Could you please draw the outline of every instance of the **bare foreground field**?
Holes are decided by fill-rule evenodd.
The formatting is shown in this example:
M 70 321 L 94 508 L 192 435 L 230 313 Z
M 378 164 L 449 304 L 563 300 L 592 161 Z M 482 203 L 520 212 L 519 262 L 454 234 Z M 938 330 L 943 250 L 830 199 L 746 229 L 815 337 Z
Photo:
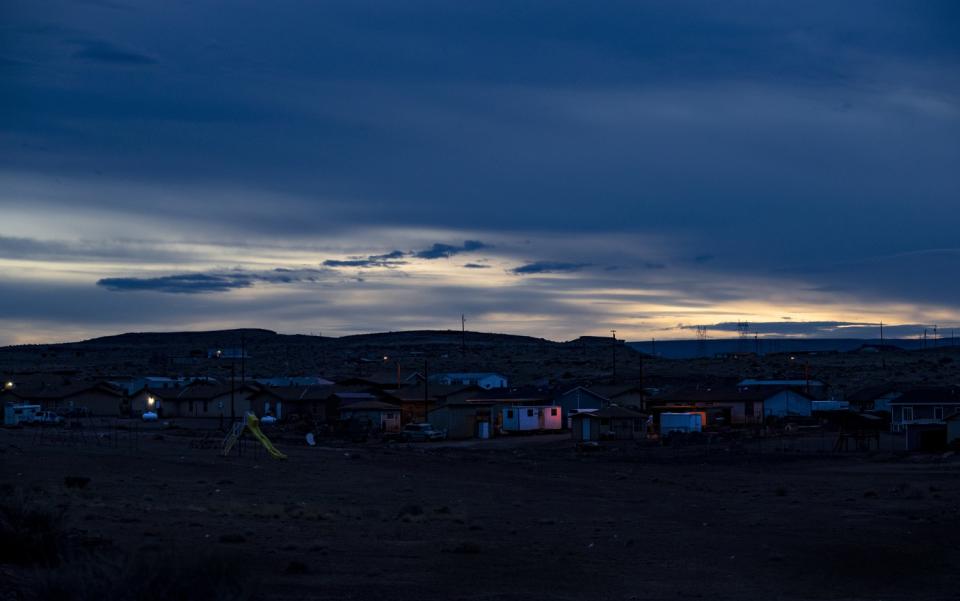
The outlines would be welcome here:
M 280 443 L 290 460 L 278 463 L 263 454 L 221 458 L 215 450 L 192 449 L 186 437 L 142 435 L 138 449 L 34 444 L 30 431 L 0 431 L 0 489 L 4 505 L 0 599 L 220 598 L 289 599 L 957 599 L 960 595 L 960 461 L 950 457 L 896 458 L 889 453 L 791 456 L 723 453 L 680 455 L 667 448 L 639 454 L 630 448 L 580 456 L 566 439 L 538 437 L 500 445 L 387 447 L 373 444 L 319 449 Z M 62 510 L 62 524 L 25 519 L 23 511 L 54 520 Z

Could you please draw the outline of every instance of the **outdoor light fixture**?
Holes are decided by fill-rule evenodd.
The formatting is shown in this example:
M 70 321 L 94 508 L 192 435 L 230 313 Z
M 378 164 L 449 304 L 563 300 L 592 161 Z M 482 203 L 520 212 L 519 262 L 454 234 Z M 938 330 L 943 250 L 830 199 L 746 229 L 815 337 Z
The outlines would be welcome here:
M 14 388 L 14 383 L 11 381 L 6 381 L 3 388 L 8 390 Z
M 153 406 L 155 402 L 155 398 L 152 396 L 148 396 L 147 401 L 149 406 Z

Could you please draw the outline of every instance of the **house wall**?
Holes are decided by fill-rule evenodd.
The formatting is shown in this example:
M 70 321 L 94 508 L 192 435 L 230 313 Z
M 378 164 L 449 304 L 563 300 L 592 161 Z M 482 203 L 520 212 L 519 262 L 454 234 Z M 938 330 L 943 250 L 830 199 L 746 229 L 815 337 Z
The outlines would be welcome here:
M 899 397 L 903 394 L 899 392 L 890 392 L 875 399 L 871 408 L 876 411 L 884 411 L 891 412 L 891 402 Z
M 396 432 L 400 431 L 400 408 L 394 410 L 341 410 L 342 419 L 356 419 L 361 421 L 368 422 L 377 430 L 385 432 Z
M 578 388 L 570 391 L 558 397 L 554 400 L 554 404 L 562 408 L 564 416 L 569 416 L 573 411 L 587 409 L 599 410 L 607 406 L 609 402 L 599 396 Z
M 465 406 L 444 406 L 432 410 L 429 415 L 429 423 L 438 429 L 446 430 L 449 439 L 465 439 L 474 438 L 477 434 L 477 424 L 482 418 L 477 415 L 486 410 L 477 407 Z
M 540 407 L 532 406 L 511 406 L 501 408 L 503 429 L 506 431 L 533 431 L 541 428 Z
M 595 441 L 600 439 L 600 419 L 583 416 L 576 416 L 572 419 L 571 432 L 572 439 L 576 441 Z
M 950 444 L 957 440 L 960 440 L 960 419 L 954 419 L 947 421 L 947 440 L 948 444 Z
M 723 408 L 728 410 L 729 414 L 729 424 L 742 425 L 750 423 L 757 423 L 762 420 L 763 410 L 762 403 L 758 401 L 752 403 L 738 402 L 676 402 L 662 403 L 655 406 L 669 410 L 684 411 L 697 410 L 713 408 Z
M 810 400 L 803 396 L 789 390 L 784 390 L 764 400 L 762 404 L 763 415 L 766 417 L 811 416 L 812 405 Z
M 540 428 L 546 430 L 560 430 L 564 428 L 563 411 L 561 407 L 542 407 L 540 410 Z
M 600 421 L 600 432 L 612 432 L 614 440 L 630 440 L 638 437 L 640 430 L 640 418 L 603 418 L 591 421 Z
M 121 414 L 121 409 L 124 399 L 120 396 L 107 393 L 97 390 L 84 392 L 68 396 L 61 399 L 50 400 L 43 403 L 45 410 L 52 410 L 60 408 L 85 408 L 94 416 L 116 417 Z
M 130 401 L 130 412 L 132 416 L 137 417 L 141 416 L 144 412 L 149 411 L 162 410 L 162 415 L 168 416 L 166 401 L 157 395 L 157 391 L 144 389 L 134 394 Z M 148 403 L 148 399 L 151 395 L 155 398 L 155 405 L 151 408 Z M 175 416 L 176 410 L 175 404 L 169 409 Z
M 611 399 L 612 401 L 618 405 L 626 407 L 630 407 L 630 406 L 643 408 L 644 396 L 641 391 L 631 391 L 618 395 Z
M 956 403 L 930 404 L 918 404 L 914 405 L 895 403 L 891 405 L 891 430 L 900 431 L 908 424 L 927 424 L 944 423 L 944 418 L 960 412 L 960 404 Z M 903 409 L 909 409 L 906 418 Z M 912 418 L 908 415 L 912 410 Z
M 168 400 L 164 406 L 164 416 L 171 417 L 218 418 L 222 415 L 227 416 L 232 415 L 230 393 L 226 393 L 207 400 L 176 399 L 175 401 Z M 249 411 L 253 411 L 254 403 L 250 400 L 251 391 L 234 391 L 234 410 L 236 415 L 241 416 Z M 171 405 L 176 405 L 176 411 L 173 415 L 167 411 Z

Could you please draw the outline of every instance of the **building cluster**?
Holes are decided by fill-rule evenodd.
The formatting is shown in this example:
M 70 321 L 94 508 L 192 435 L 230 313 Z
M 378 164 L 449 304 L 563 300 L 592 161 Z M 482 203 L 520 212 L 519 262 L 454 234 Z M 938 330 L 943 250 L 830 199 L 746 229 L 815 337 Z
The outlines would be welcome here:
M 5 408 L 5 423 L 16 422 L 24 407 L 61 415 L 137 418 L 151 413 L 164 420 L 214 419 L 233 420 L 248 412 L 289 422 L 306 421 L 325 428 L 349 427 L 384 433 L 397 432 L 410 423 L 428 423 L 455 439 L 482 438 L 521 432 L 569 430 L 575 440 L 628 439 L 644 437 L 652 432 L 691 431 L 731 428 L 776 423 L 796 423 L 830 413 L 857 417 L 871 428 L 909 434 L 918 448 L 929 437 L 960 439 L 960 388 L 901 388 L 891 385 L 867 387 L 847 395 L 843 400 L 831 399 L 824 383 L 813 380 L 743 380 L 734 384 L 682 386 L 664 390 L 643 389 L 639 384 L 586 384 L 560 387 L 510 386 L 507 377 L 498 373 L 470 372 L 466 373 L 413 374 L 404 380 L 393 374 L 328 379 L 312 376 L 214 379 L 209 377 L 176 378 L 149 376 L 60 385 L 7 381 L 0 390 L 0 400 Z

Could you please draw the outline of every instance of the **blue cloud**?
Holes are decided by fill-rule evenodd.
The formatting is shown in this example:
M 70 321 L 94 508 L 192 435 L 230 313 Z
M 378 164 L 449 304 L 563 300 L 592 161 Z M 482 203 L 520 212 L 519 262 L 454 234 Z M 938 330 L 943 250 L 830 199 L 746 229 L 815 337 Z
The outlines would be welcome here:
M 74 58 L 103 63 L 125 65 L 151 65 L 156 64 L 157 60 L 149 56 L 130 50 L 123 49 L 105 41 L 77 41 L 81 48 L 72 54 Z
M 561 272 L 570 272 L 577 271 L 590 265 L 587 263 L 575 263 L 544 261 L 539 261 L 519 266 L 510 270 L 510 272 L 519 275 L 524 275 Z
M 462 246 L 454 246 L 446 244 L 436 243 L 429 249 L 424 250 L 414 253 L 415 257 L 429 260 L 443 258 L 448 258 L 457 254 L 489 248 L 487 244 L 474 240 L 466 240 Z
M 323 265 L 327 267 L 355 267 L 360 268 L 383 267 L 393 267 L 406 264 L 406 261 L 400 260 L 408 254 L 402 251 L 396 250 L 389 253 L 364 257 L 354 257 L 344 260 L 337 260 L 331 259 L 323 261 Z

